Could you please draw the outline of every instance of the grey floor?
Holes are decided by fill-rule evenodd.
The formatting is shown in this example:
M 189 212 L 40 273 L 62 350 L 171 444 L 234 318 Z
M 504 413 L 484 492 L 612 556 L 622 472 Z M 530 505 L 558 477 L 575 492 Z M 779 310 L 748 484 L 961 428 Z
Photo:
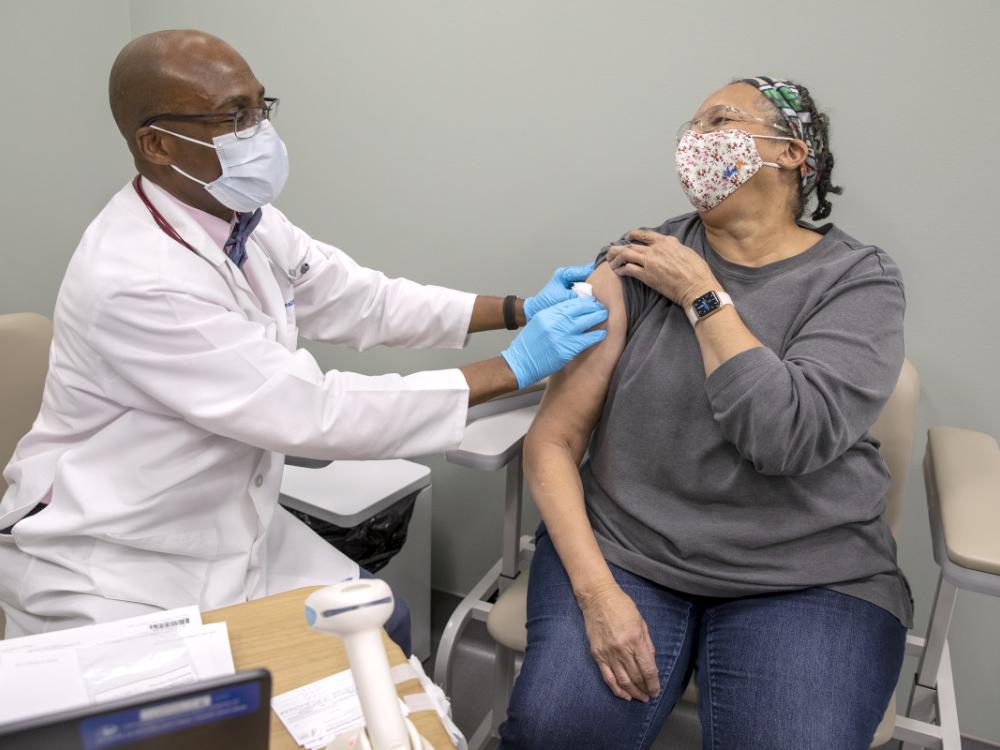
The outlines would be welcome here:
M 493 643 L 483 624 L 473 621 L 468 626 L 455 651 L 453 658 L 453 683 L 449 692 L 452 703 L 453 718 L 461 731 L 468 737 L 472 735 L 490 707 L 492 695 Z M 653 746 L 653 750 L 701 750 L 700 729 L 696 715 L 690 707 L 684 705 L 676 709 Z M 458 597 L 438 591 L 432 591 L 432 644 L 435 649 L 450 615 L 459 602 Z M 962 750 L 995 750 L 998 746 L 963 738 Z M 433 662 L 434 652 L 424 664 L 427 674 L 433 678 Z M 882 746 L 882 750 L 898 750 L 898 743 L 892 742 Z M 487 745 L 487 750 L 495 750 L 498 744 L 495 740 Z

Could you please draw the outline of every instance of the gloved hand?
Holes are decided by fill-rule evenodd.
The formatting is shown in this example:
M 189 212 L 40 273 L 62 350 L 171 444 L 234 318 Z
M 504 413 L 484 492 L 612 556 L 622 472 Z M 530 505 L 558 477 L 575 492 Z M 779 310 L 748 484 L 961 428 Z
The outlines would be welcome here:
M 557 268 L 550 280 L 539 293 L 526 299 L 524 305 L 525 318 L 529 321 L 541 310 L 566 300 L 572 299 L 577 296 L 571 290 L 572 283 L 585 281 L 594 271 L 595 265 L 593 263 L 583 266 L 574 266 Z
M 520 390 L 557 371 L 583 351 L 606 337 L 606 330 L 587 331 L 591 328 L 605 321 L 608 315 L 607 309 L 593 297 L 574 298 L 544 308 L 529 322 L 514 341 L 501 354 L 515 375 Z

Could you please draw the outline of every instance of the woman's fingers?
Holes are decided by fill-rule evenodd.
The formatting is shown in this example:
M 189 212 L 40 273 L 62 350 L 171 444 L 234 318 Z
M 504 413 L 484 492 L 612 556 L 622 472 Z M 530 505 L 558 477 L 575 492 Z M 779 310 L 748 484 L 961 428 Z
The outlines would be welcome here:
M 632 698 L 644 702 L 648 702 L 648 697 L 645 693 L 635 681 L 635 677 L 626 666 L 628 666 L 624 661 L 613 665 L 613 670 L 619 687 L 627 693 Z M 634 668 L 634 660 L 628 660 L 632 662 Z
M 645 272 L 645 268 L 632 263 L 629 263 L 614 269 L 614 272 L 619 276 L 627 276 L 642 280 Z
M 618 251 L 612 259 L 610 252 L 608 257 L 610 266 L 614 269 L 628 263 L 633 263 L 641 266 L 645 264 L 645 259 L 644 250 L 636 246 L 628 245 L 626 246 L 619 246 Z
M 597 595 L 592 594 L 581 601 L 591 653 L 600 670 L 603 679 L 615 696 L 625 699 L 635 699 L 645 702 L 660 689 L 656 673 L 654 649 L 648 635 L 648 628 L 633 600 L 617 586 L 612 586 Z
M 633 658 L 623 657 L 606 665 L 608 668 L 613 680 L 612 692 L 622 698 L 621 692 L 626 700 L 634 699 L 643 702 L 648 702 L 649 696 L 636 680 L 637 668 Z
M 627 233 L 626 238 L 629 242 L 634 242 L 642 244 L 648 244 L 664 238 L 664 235 L 651 230 L 641 229 L 633 229 Z
M 660 690 L 654 660 L 644 644 L 617 643 L 619 644 L 607 644 L 603 655 L 595 658 L 601 670 L 603 677 L 616 696 L 622 697 L 621 692 L 628 698 L 646 702 Z M 652 680 L 647 674 L 652 664 Z M 613 682 L 608 682 L 610 676 Z
M 647 694 L 654 697 L 660 693 L 660 684 L 655 659 L 655 650 L 648 632 L 648 626 L 644 626 L 643 642 L 635 657 L 644 682 L 642 683 Z
M 617 697 L 623 700 L 631 700 L 631 698 L 618 684 L 617 679 L 613 671 L 608 664 L 601 662 L 597 662 L 603 679 L 613 694 Z

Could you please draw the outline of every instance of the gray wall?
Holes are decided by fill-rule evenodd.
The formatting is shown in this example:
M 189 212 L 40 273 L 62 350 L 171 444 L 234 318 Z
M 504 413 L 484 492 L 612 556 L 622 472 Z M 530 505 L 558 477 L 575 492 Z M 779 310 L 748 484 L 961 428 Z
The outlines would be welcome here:
M 132 171 L 105 107 L 105 76 L 113 56 L 130 36 L 166 27 L 197 27 L 221 35 L 243 52 L 269 90 L 283 99 L 278 126 L 291 151 L 292 179 L 279 204 L 300 226 L 388 273 L 485 293 L 532 293 L 558 263 L 587 261 L 602 243 L 634 225 L 654 223 L 688 209 L 672 170 L 673 133 L 712 89 L 734 77 L 767 72 L 805 81 L 832 117 L 837 180 L 848 189 L 835 203 L 834 220 L 848 232 L 887 248 L 903 269 L 908 291 L 907 353 L 921 372 L 923 388 L 918 441 L 900 538 L 900 557 L 916 596 L 918 629 L 925 626 L 937 573 L 930 552 L 919 466 L 927 424 L 956 424 L 1000 435 L 995 383 L 1000 361 L 995 332 L 995 286 L 1000 270 L 994 226 L 1000 107 L 995 99 L 1000 5 L 988 0 L 809 3 L 769 0 L 754 3 L 554 2 L 295 2 L 177 0 L 88 3 L 25 2 L 0 8 L 6 90 L 12 98 L 0 123 L 7 150 L 2 188 L 7 245 L 0 282 L 0 312 L 27 309 L 50 312 L 63 266 L 86 222 Z M 434 581 L 438 588 L 463 593 L 497 556 L 502 476 L 482 477 L 430 457 L 435 482 Z M 995 642 L 1000 603 L 972 594 L 960 596 L 952 636 L 963 731 L 1000 741 L 1000 659 Z M 361 355 L 327 347 L 313 348 L 324 366 L 373 373 L 443 367 L 493 355 L 509 340 L 504 333 L 480 334 L 465 353 L 374 351 Z
M 108 70 L 118 51 L 131 36 L 128 0 L 109 0 L 84 6 L 75 2 L 32 1 L 0 3 L 0 64 L 4 102 L 0 116 L 0 142 L 4 151 L 0 163 L 0 209 L 4 231 L 0 272 L 0 312 L 33 311 L 51 316 L 62 274 L 83 230 L 128 175 L 131 160 L 109 113 L 107 102 Z

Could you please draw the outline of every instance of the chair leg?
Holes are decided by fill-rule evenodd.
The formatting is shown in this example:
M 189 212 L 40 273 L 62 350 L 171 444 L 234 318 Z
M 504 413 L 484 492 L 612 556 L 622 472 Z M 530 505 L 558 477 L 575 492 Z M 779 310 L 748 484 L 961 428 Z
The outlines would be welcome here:
M 506 717 L 506 712 L 515 676 L 515 652 L 498 643 L 495 646 L 494 691 L 492 717 L 491 735 L 498 738 L 498 728 Z
M 956 700 L 954 690 L 952 668 L 949 645 L 945 642 L 937 682 L 937 712 L 940 726 L 942 730 L 942 750 L 961 750 L 962 743 L 960 734 Z
M 927 633 L 925 649 L 919 664 L 916 681 L 919 685 L 933 688 L 936 683 L 941 661 L 947 644 L 947 638 L 957 597 L 957 587 L 945 579 L 942 572 L 939 578 Z
M 467 739 L 468 750 L 483 750 L 489 742 L 492 735 L 491 726 L 492 728 L 492 709 L 487 714 L 472 736 Z
M 917 750 L 925 748 L 936 750 L 961 750 L 962 745 L 952 675 L 952 670 L 949 647 L 945 643 L 942 654 L 936 689 L 927 697 L 935 723 L 897 715 L 893 737 L 902 740 L 901 750 Z
M 485 621 L 493 605 L 487 601 L 497 590 L 501 574 L 502 561 L 498 561 L 476 585 L 462 601 L 450 617 L 439 642 L 434 671 L 434 680 L 444 691 L 446 695 L 450 695 L 451 669 L 451 661 L 455 646 L 471 619 Z
M 522 453 L 518 452 L 506 466 L 505 499 L 502 538 L 502 574 L 508 579 L 516 578 L 519 571 L 519 541 L 521 530 L 522 504 L 524 481 Z M 501 594 L 505 587 L 501 580 Z
M 952 747 L 960 748 L 960 742 L 947 638 L 957 596 L 957 588 L 940 574 L 925 643 L 909 698 L 905 716 L 923 722 L 936 722 L 941 728 L 941 747 L 948 750 Z M 912 742 L 905 742 L 901 750 L 918 750 L 921 746 Z

